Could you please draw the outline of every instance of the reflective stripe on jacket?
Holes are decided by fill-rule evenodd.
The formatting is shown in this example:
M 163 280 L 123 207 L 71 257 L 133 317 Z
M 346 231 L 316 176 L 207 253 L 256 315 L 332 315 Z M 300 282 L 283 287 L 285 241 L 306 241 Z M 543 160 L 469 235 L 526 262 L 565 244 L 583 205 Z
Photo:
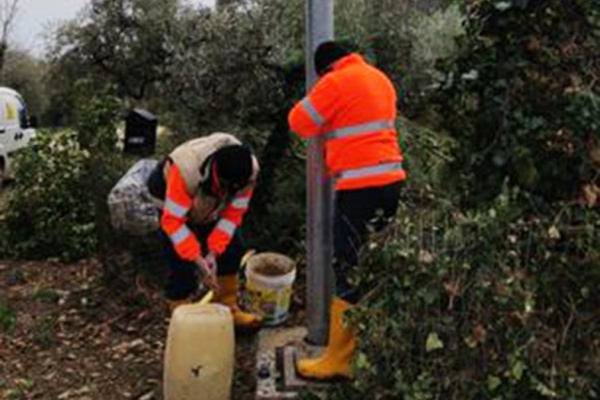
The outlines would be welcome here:
M 182 259 L 191 261 L 202 254 L 200 243 L 188 226 L 188 222 L 195 223 L 209 223 L 219 218 L 216 226 L 210 234 L 207 240 L 208 250 L 217 255 L 222 254 L 228 246 L 235 231 L 242 221 L 243 217 L 247 210 L 252 194 L 251 188 L 237 193 L 235 197 L 226 201 L 203 194 L 199 188 L 206 180 L 210 179 L 209 166 L 205 162 L 217 149 L 230 144 L 241 143 L 231 135 L 223 134 L 213 134 L 213 135 L 184 143 L 172 152 L 169 157 L 172 161 L 166 163 L 165 168 L 166 190 L 161 221 L 161 227 L 169 236 L 177 253 Z M 200 171 L 203 166 L 206 171 Z
M 170 238 L 176 253 L 184 260 L 192 261 L 201 254 L 200 244 L 187 225 L 187 215 L 192 205 L 193 198 L 189 196 L 186 189 L 184 180 L 177 165 L 172 164 L 168 170 L 166 195 L 163 208 L 163 212 L 160 223 L 163 230 Z
M 220 218 L 215 228 L 208 237 L 207 244 L 210 251 L 218 255 L 222 254 L 226 249 L 235 231 L 241 224 L 244 216 L 248 208 L 253 193 L 252 189 L 239 193 L 234 197 L 232 201 L 227 204 L 220 214 Z
M 329 173 L 336 179 L 336 190 L 353 189 L 385 185 L 405 179 L 406 173 L 402 167 L 402 156 L 395 127 L 396 113 L 396 92 L 391 82 L 384 73 L 369 64 L 358 54 L 352 54 L 337 61 L 333 66 L 333 70 L 322 77 L 306 97 L 295 105 L 288 117 L 291 130 L 305 138 L 311 138 L 321 134 L 326 138 L 325 149 L 326 162 Z

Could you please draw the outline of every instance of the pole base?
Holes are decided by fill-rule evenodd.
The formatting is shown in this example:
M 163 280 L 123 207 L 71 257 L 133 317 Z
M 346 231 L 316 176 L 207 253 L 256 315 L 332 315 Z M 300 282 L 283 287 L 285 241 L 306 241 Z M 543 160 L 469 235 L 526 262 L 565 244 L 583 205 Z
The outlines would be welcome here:
M 297 374 L 295 364 L 297 358 L 312 357 L 317 356 L 323 348 L 308 345 L 305 340 L 307 330 L 303 327 L 294 327 L 290 328 L 284 328 L 262 329 L 259 335 L 256 369 L 257 373 L 256 400 L 280 400 L 297 398 L 299 392 L 308 388 L 319 388 L 328 384 L 305 380 Z

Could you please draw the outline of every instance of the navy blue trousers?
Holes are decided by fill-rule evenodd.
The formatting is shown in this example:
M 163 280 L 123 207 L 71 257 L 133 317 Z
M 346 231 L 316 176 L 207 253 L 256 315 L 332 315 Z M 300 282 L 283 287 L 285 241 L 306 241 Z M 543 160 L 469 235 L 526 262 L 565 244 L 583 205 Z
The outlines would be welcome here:
M 353 269 L 357 267 L 359 254 L 363 244 L 370 230 L 380 231 L 388 225 L 396 214 L 401 192 L 404 185 L 403 182 L 397 182 L 389 185 L 352 190 L 341 190 L 336 192 L 334 211 L 334 224 L 333 228 L 334 240 L 334 260 L 333 264 L 336 280 L 336 295 L 351 303 L 356 303 L 362 295 L 360 288 L 354 287 L 348 279 Z

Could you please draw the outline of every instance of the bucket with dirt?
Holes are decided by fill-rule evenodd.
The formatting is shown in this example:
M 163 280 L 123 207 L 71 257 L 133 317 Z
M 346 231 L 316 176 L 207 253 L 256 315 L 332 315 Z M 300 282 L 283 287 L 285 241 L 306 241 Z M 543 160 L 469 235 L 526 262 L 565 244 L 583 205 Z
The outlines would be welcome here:
M 262 253 L 251 256 L 246 263 L 245 273 L 247 279 L 246 288 L 250 302 L 250 306 L 253 312 L 263 316 L 265 325 L 276 325 L 282 323 L 288 316 L 293 283 L 296 276 L 296 266 L 294 261 L 288 257 L 275 253 Z

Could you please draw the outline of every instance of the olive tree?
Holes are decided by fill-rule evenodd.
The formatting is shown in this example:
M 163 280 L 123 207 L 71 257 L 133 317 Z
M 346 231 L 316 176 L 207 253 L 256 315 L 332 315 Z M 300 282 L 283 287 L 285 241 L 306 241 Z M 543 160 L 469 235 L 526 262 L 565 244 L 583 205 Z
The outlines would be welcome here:
M 166 78 L 166 67 L 171 57 L 169 49 L 164 44 L 175 24 L 178 7 L 178 0 L 92 0 L 77 19 L 62 26 L 56 33 L 55 43 L 50 53 L 50 58 L 54 63 L 71 62 L 76 59 L 89 75 L 93 75 L 117 85 L 119 92 L 122 96 L 137 99 L 143 99 L 154 84 Z
M 6 54 L 9 38 L 14 25 L 18 10 L 19 0 L 3 0 L 0 3 L 0 72 L 4 66 Z
M 27 103 L 30 115 L 40 116 L 45 112 L 48 102 L 48 98 L 44 80 L 47 69 L 46 63 L 34 57 L 26 51 L 15 49 L 9 49 L 6 53 L 4 69 L 3 70 L 1 84 L 12 88 L 18 91 L 25 99 Z

